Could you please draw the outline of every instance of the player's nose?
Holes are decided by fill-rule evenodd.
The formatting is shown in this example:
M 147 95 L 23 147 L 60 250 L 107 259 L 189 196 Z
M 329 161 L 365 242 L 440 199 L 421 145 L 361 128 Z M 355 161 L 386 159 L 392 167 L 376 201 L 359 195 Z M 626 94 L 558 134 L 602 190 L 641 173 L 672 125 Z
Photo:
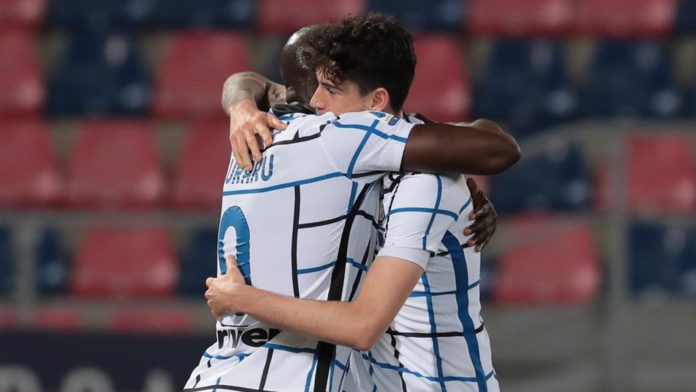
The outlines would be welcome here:
M 314 92 L 314 93 L 310 101 L 310 105 L 318 114 L 322 114 L 323 111 L 325 107 L 324 102 L 324 100 L 321 95 L 322 95 L 319 88 Z

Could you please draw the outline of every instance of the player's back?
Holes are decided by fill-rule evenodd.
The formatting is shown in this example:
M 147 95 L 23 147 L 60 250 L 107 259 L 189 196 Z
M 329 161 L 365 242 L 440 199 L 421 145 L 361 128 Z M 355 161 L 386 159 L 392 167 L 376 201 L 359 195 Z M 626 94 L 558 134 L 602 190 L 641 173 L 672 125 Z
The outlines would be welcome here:
M 380 186 L 377 181 L 385 171 L 398 168 L 405 141 L 411 126 L 380 121 L 381 117 L 367 113 L 347 114 L 339 118 L 330 113 L 322 116 L 302 115 L 280 118 L 290 121 L 286 131 L 275 134 L 273 144 L 263 152 L 263 159 L 247 174 L 232 159 L 225 179 L 219 236 L 218 273 L 226 273 L 225 256 L 236 255 L 239 267 L 247 283 L 259 288 L 285 295 L 318 300 L 345 300 L 357 287 L 359 278 L 367 268 L 373 253 Z M 244 314 L 227 316 L 217 323 L 217 343 L 209 348 L 187 384 L 187 388 L 198 388 L 215 385 L 230 387 L 276 390 L 304 390 L 315 384 L 338 388 L 347 367 L 350 350 L 339 348 L 335 355 L 315 339 L 270 327 Z

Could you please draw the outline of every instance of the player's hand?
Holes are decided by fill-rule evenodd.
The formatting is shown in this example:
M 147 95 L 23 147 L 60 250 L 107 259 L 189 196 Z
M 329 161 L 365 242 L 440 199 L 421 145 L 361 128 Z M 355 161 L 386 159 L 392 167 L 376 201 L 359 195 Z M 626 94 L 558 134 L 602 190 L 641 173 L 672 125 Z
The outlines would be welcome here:
M 228 314 L 235 312 L 235 305 L 237 298 L 237 292 L 240 286 L 246 285 L 244 279 L 237 266 L 237 262 L 235 256 L 228 256 L 226 260 L 227 268 L 227 274 L 214 278 L 207 278 L 206 283 L 208 288 L 205 295 L 209 307 L 213 316 L 218 319 Z
M 272 145 L 272 129 L 285 129 L 287 126 L 275 116 L 258 110 L 255 103 L 249 100 L 243 100 L 230 106 L 229 110 L 230 116 L 230 133 L 229 138 L 233 153 L 238 164 L 246 170 L 251 171 L 253 167 L 252 160 L 259 162 L 262 158 L 260 140 L 265 147 Z
M 467 246 L 475 246 L 475 251 L 480 252 L 486 246 L 496 231 L 497 225 L 497 214 L 493 205 L 485 193 L 479 189 L 478 185 L 473 178 L 467 178 L 467 184 L 473 199 L 474 210 L 470 213 L 469 218 L 475 222 L 464 230 L 465 235 L 474 234 L 467 242 Z

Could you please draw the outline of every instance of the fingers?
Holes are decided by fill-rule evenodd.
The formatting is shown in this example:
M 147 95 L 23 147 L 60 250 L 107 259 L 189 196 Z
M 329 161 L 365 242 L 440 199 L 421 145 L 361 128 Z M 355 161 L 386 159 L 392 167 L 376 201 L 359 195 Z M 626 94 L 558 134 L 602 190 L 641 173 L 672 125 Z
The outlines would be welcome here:
M 237 260 L 235 256 L 231 255 L 226 257 L 226 262 L 227 270 L 229 271 L 237 268 Z
M 275 116 L 269 113 L 267 115 L 267 119 L 269 127 L 273 129 L 284 130 L 287 128 L 287 124 L 282 121 Z
M 474 178 L 468 177 L 466 180 L 466 182 L 472 196 L 478 194 L 479 190 L 479 187 Z
M 261 161 L 262 157 L 259 144 L 256 136 L 256 132 L 251 130 L 244 131 L 244 135 L 247 147 L 251 154 L 255 162 Z M 251 168 L 248 169 L 251 170 Z
M 251 171 L 253 166 L 252 167 L 251 159 L 248 148 L 246 139 L 244 135 L 237 134 L 235 137 L 237 141 L 237 148 L 234 152 L 236 161 L 238 165 L 248 171 Z

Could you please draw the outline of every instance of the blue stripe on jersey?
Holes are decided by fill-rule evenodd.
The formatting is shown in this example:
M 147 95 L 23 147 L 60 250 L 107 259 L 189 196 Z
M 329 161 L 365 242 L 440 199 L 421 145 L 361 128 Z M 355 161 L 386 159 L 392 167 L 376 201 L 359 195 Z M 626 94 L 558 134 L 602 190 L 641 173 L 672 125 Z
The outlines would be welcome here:
M 377 130 L 376 126 L 379 120 L 375 120 L 370 127 L 360 124 L 346 124 L 340 123 L 338 120 L 331 123 L 338 128 L 349 128 L 367 131 L 367 132 L 375 135 L 381 138 L 386 139 L 391 139 L 400 142 L 405 143 L 407 142 L 407 138 L 402 137 L 394 135 L 390 135 Z
M 370 127 L 366 129 L 367 131 L 364 136 L 356 150 L 352 158 L 347 170 L 347 174 L 350 179 L 353 174 L 353 170 L 359 156 L 372 133 L 375 131 L 379 120 L 375 120 Z M 337 126 L 339 124 L 334 124 Z
M 437 377 L 424 375 L 416 371 L 411 370 L 406 367 L 393 365 L 376 361 L 371 355 L 361 353 L 362 357 L 369 362 L 370 366 L 375 365 L 382 369 L 391 370 L 396 371 L 400 373 L 409 374 L 419 378 L 423 378 L 433 382 L 437 382 L 440 383 L 456 381 L 465 382 L 478 382 L 478 377 L 449 376 Z M 488 380 L 496 374 L 492 371 L 486 375 L 484 379 Z
M 456 220 L 460 215 L 451 211 L 439 209 L 424 208 L 412 207 L 406 207 L 404 208 L 399 208 L 391 210 L 388 215 L 391 215 L 399 213 L 410 212 L 422 212 L 429 213 L 446 215 L 451 217 Z
M 267 343 L 262 346 L 267 348 L 281 351 L 285 351 L 295 353 L 315 353 L 316 350 L 312 348 L 303 348 L 281 345 L 273 343 Z
M 297 274 L 304 274 L 311 273 L 327 269 L 335 265 L 337 263 L 334 261 L 320 266 L 301 269 L 298 269 Z M 367 265 L 361 264 L 363 263 L 358 262 L 351 258 L 347 258 L 347 263 L 352 265 L 356 268 L 365 271 L 369 270 L 368 269 Z
M 312 381 L 312 376 L 314 372 L 314 370 L 318 361 L 318 354 L 316 351 L 313 360 L 312 365 L 307 375 L 306 383 L 305 388 L 305 392 L 309 392 L 311 383 Z
M 241 353 L 229 356 L 218 355 L 214 355 L 210 354 L 207 352 L 203 353 L 203 357 L 211 359 L 224 360 L 226 360 L 232 358 L 239 358 L 240 362 L 248 356 L 251 354 L 245 353 Z
M 350 366 L 350 359 L 346 365 L 341 364 L 338 360 L 335 360 L 336 365 L 344 372 L 342 373 L 340 381 L 338 390 L 342 390 L 342 386 L 344 382 L 346 374 L 348 373 Z
M 437 292 L 412 291 L 409 297 L 418 297 L 431 296 L 452 295 L 457 294 L 456 290 L 453 291 Z M 480 280 L 473 283 L 467 287 L 468 290 L 472 289 L 476 287 L 480 284 Z
M 339 172 L 332 172 L 324 175 L 302 180 L 271 186 L 264 188 L 250 189 L 246 189 L 231 191 L 224 191 L 222 196 L 228 196 L 233 195 L 244 194 L 263 193 L 285 188 L 289 188 L 301 185 L 322 181 L 333 178 L 344 176 L 344 174 Z
M 349 214 L 353 207 L 353 205 L 357 191 L 358 183 L 354 181 L 353 182 L 351 188 L 351 192 L 349 200 L 348 208 L 347 209 L 347 214 L 348 212 Z
M 439 344 L 437 336 L 437 328 L 436 326 L 433 308 L 432 298 L 429 294 L 430 292 L 430 288 L 426 272 L 423 272 L 421 279 L 426 293 L 426 299 L 428 310 L 429 319 L 431 330 L 433 344 L 433 348 L 436 359 L 437 370 L 438 372 L 438 377 L 444 377 L 442 365 L 442 359 L 439 350 Z M 443 391 L 446 391 L 446 386 L 445 388 L 444 382 L 440 381 L 441 387 Z
M 438 211 L 440 205 L 442 193 L 442 181 L 440 176 L 436 174 L 437 186 L 437 193 L 435 205 L 433 209 L 434 211 Z M 431 229 L 437 213 L 433 213 L 430 220 L 428 225 L 424 236 L 422 242 L 422 249 L 427 251 L 427 239 L 429 235 Z
M 470 196 L 468 200 L 465 203 L 460 209 L 458 214 L 460 215 L 464 210 L 465 209 L 472 203 L 472 197 Z
M 478 343 L 475 332 L 474 324 L 468 312 L 469 301 L 468 296 L 468 270 L 464 253 L 458 240 L 451 232 L 447 231 L 444 236 L 442 242 L 450 253 L 455 274 L 456 286 L 458 294 L 456 297 L 458 308 L 458 315 L 464 330 L 464 336 L 467 343 L 470 358 L 474 367 L 478 386 L 480 391 L 487 392 L 486 377 L 482 367 Z
M 220 377 L 217 378 L 219 379 L 217 379 L 215 384 L 216 386 L 220 384 L 221 379 L 221 375 Z M 215 388 L 211 391 L 214 392 L 218 391 L 217 390 L 217 388 Z

